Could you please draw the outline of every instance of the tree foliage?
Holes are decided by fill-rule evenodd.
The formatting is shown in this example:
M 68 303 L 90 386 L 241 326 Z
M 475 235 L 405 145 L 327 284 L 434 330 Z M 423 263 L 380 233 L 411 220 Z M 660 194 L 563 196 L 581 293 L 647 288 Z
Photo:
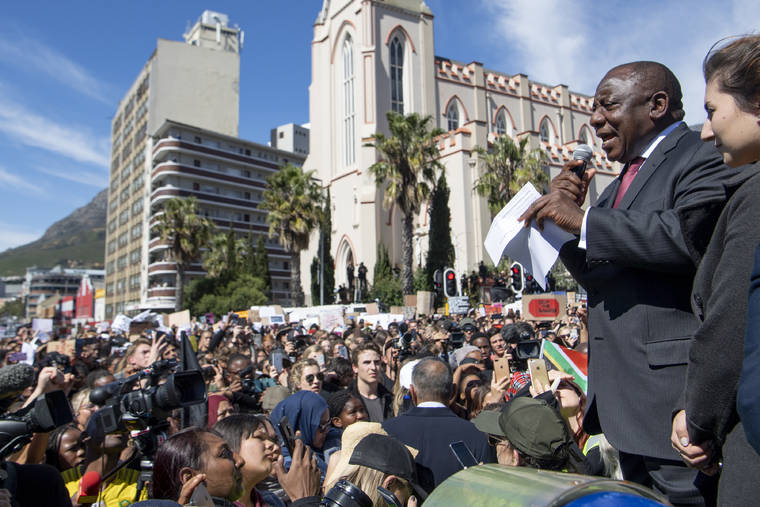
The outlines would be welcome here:
M 236 236 L 231 226 L 226 234 L 216 234 L 210 240 L 208 249 L 203 254 L 203 266 L 210 277 L 222 277 L 228 274 L 235 273 L 242 268 L 252 247 L 246 246 L 246 241 Z
M 264 192 L 260 208 L 268 212 L 266 220 L 269 225 L 269 237 L 276 237 L 291 256 L 291 299 L 294 306 L 302 306 L 304 302 L 300 271 L 300 252 L 308 247 L 310 233 L 318 225 L 321 214 L 321 208 L 323 199 L 320 186 L 312 177 L 314 171 L 304 172 L 302 168 L 288 163 L 268 178 L 268 188 Z
M 379 160 L 368 169 L 374 177 L 378 186 L 384 187 L 384 204 L 386 208 L 396 206 L 402 216 L 402 286 L 404 295 L 413 293 L 413 254 L 412 250 L 413 220 L 423 204 L 427 202 L 436 180 L 436 172 L 442 168 L 438 160 L 439 154 L 435 138 L 444 131 L 431 126 L 432 116 L 422 117 L 416 113 L 405 116 L 390 110 L 387 114 L 390 135 L 386 136 L 382 133 L 376 133 L 374 143 L 367 144 L 377 150 Z
M 322 275 L 324 279 L 324 286 L 322 289 L 323 299 L 325 304 L 331 303 L 334 297 L 335 277 L 335 265 L 334 260 L 331 254 L 331 236 L 332 224 L 330 204 L 330 194 L 328 189 L 327 197 L 325 201 L 320 222 L 319 243 L 317 254 L 314 258 L 311 265 L 311 289 L 312 305 L 320 305 L 320 261 L 324 250 L 324 266 Z
M 450 191 L 443 171 L 439 178 L 432 196 L 429 210 L 430 224 L 428 236 L 428 248 L 424 273 L 427 281 L 427 291 L 432 287 L 432 278 L 435 271 L 453 266 L 455 258 L 454 247 L 452 243 L 450 226 L 451 216 L 449 205 Z
M 545 152 L 540 149 L 528 150 L 528 137 L 523 137 L 517 145 L 508 135 L 499 135 L 488 150 L 477 146 L 475 150 L 484 162 L 485 170 L 475 183 L 475 189 L 479 195 L 487 198 L 488 206 L 492 214 L 496 215 L 507 203 L 526 183 L 531 182 L 540 192 L 548 182 L 548 175 L 545 168 L 548 163 L 548 158 Z
M 384 245 L 378 243 L 377 250 L 377 260 L 374 267 L 373 276 L 373 283 L 369 293 L 370 299 L 378 299 L 382 304 L 388 306 L 403 305 L 403 297 L 401 281 L 394 273 L 390 261 L 387 249 Z
M 17 298 L 15 299 L 6 301 L 0 308 L 0 317 L 16 317 L 20 319 L 25 316 L 25 307 L 23 298 Z
M 163 213 L 158 217 L 157 230 L 163 240 L 169 243 L 169 252 L 172 259 L 176 264 L 176 288 L 175 311 L 181 310 L 182 306 L 185 277 L 185 272 L 191 264 L 199 259 L 202 249 L 208 245 L 215 228 L 211 221 L 196 214 L 196 200 L 193 196 L 186 198 L 174 198 L 165 202 Z
M 267 303 L 267 297 L 265 293 L 265 285 L 262 279 L 255 277 L 248 273 L 241 273 L 219 284 L 219 279 L 208 277 L 196 279 L 190 282 L 187 292 L 187 306 L 190 310 L 192 315 L 202 315 L 208 313 L 212 313 L 218 316 L 224 315 L 231 311 L 245 310 L 254 305 L 262 305 Z

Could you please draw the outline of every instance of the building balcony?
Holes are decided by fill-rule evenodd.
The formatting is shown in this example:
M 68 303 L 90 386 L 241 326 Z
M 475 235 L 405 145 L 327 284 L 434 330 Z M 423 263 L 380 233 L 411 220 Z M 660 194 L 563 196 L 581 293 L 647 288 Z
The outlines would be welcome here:
M 170 298 L 173 300 L 175 296 L 176 287 L 158 287 L 148 289 L 148 299 L 159 298 Z
M 221 158 L 227 160 L 232 160 L 260 167 L 279 170 L 279 165 L 270 161 L 265 161 L 253 155 L 243 155 L 238 152 L 222 148 L 213 148 L 206 145 L 201 145 L 173 138 L 165 138 L 160 140 L 155 144 L 152 154 L 154 160 L 159 160 L 166 154 L 176 151 L 188 151 L 196 154 L 200 153 L 208 156 Z M 306 157 L 295 154 L 287 153 L 289 159 L 297 163 Z
M 148 265 L 148 276 L 161 275 L 176 275 L 176 264 L 168 261 L 158 261 Z M 188 269 L 184 270 L 186 275 L 206 275 L 205 271 L 200 263 L 195 263 L 190 265 Z
M 205 167 L 198 167 L 185 165 L 174 162 L 163 162 L 155 167 L 151 174 L 151 183 L 162 176 L 169 175 L 191 175 L 200 180 L 228 183 L 235 185 L 242 185 L 251 187 L 255 189 L 263 189 L 267 188 L 266 182 L 257 178 L 248 178 L 240 176 L 229 175 L 224 172 Z

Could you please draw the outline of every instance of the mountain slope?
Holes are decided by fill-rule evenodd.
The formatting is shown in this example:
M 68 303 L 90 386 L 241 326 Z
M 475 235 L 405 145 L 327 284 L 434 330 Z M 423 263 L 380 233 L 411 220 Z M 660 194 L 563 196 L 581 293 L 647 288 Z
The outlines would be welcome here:
M 25 274 L 25 268 L 32 266 L 51 267 L 57 264 L 67 267 L 103 268 L 105 243 L 107 210 L 107 188 L 96 195 L 90 203 L 74 211 L 68 216 L 50 226 L 41 238 L 32 242 L 0 253 L 0 276 Z

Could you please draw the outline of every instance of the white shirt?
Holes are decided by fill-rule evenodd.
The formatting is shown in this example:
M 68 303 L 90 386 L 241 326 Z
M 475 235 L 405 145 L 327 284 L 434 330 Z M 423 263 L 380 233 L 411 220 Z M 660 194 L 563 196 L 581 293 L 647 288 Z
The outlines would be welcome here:
M 677 121 L 667 127 L 654 139 L 650 143 L 639 157 L 646 159 L 639 170 L 646 164 L 646 160 L 663 139 L 669 135 L 673 130 L 683 123 L 682 121 Z M 578 247 L 585 250 L 587 246 L 586 244 L 587 238 L 587 226 L 588 214 L 591 208 L 590 206 L 584 214 L 584 216 L 580 233 L 580 237 L 578 243 Z
M 427 402 L 423 402 L 418 404 L 417 407 L 420 408 L 446 408 L 446 405 L 442 403 L 433 401 L 429 401 Z

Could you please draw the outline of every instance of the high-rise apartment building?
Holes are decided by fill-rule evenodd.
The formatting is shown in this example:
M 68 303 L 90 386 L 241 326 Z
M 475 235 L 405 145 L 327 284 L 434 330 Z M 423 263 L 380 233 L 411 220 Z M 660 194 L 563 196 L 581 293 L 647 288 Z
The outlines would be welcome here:
M 152 163 L 149 184 L 152 190 L 148 207 L 150 232 L 148 238 L 147 276 L 140 280 L 141 294 L 141 308 L 174 308 L 176 269 L 168 254 L 167 247 L 154 228 L 163 209 L 163 203 L 168 199 L 179 197 L 195 197 L 199 214 L 212 220 L 220 232 L 226 232 L 231 228 L 240 236 L 247 237 L 251 234 L 255 243 L 260 235 L 264 236 L 269 262 L 273 302 L 290 306 L 290 257 L 276 239 L 269 239 L 265 211 L 259 209 L 267 178 L 286 163 L 302 166 L 306 155 L 281 150 L 189 125 L 168 120 L 153 134 Z M 193 264 L 186 273 L 191 277 L 205 274 L 200 264 Z
M 195 24 L 184 36 L 185 42 L 159 39 L 155 50 L 119 104 L 112 122 L 111 168 L 106 243 L 106 319 L 129 309 L 136 309 L 145 304 L 147 295 L 148 227 L 150 207 L 153 142 L 152 136 L 167 119 L 196 126 L 228 136 L 238 136 L 240 28 L 229 26 L 227 15 L 205 11 Z

